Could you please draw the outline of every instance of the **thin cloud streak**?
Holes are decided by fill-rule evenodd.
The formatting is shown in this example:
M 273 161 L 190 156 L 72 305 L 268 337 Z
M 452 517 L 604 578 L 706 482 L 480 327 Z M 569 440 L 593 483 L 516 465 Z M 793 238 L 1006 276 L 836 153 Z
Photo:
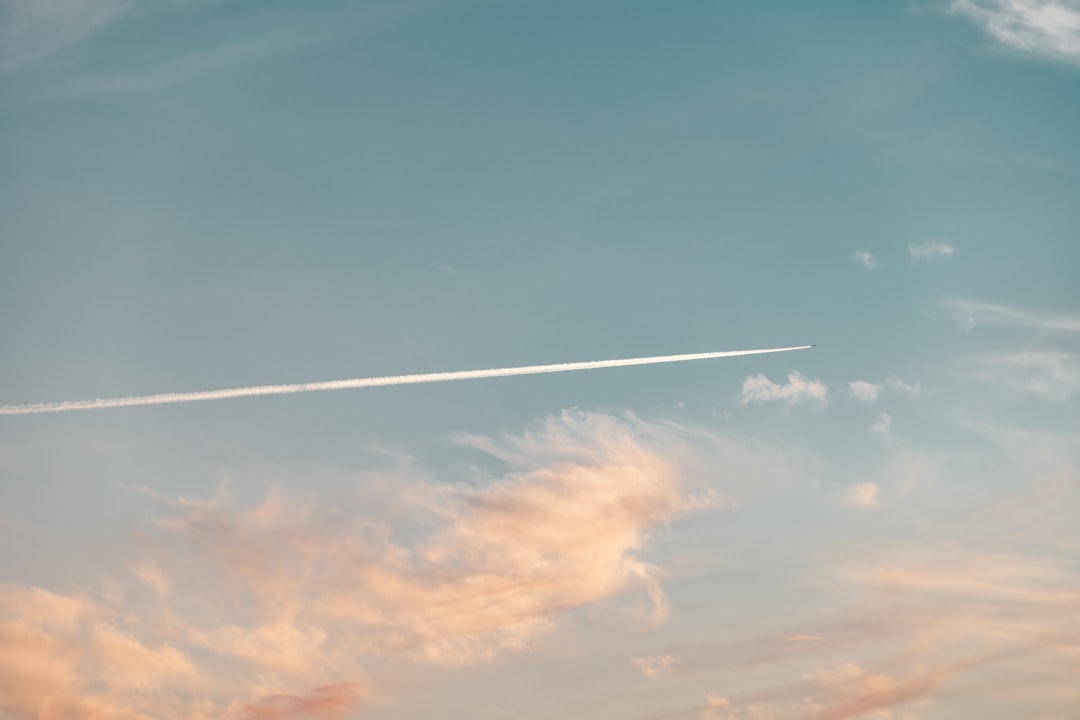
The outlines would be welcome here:
M 975 363 L 975 377 L 994 384 L 1001 385 L 1029 394 L 1052 400 L 1066 400 L 1080 390 L 1080 356 L 1071 353 L 1051 351 L 1030 351 L 1021 353 L 993 355 L 982 358 Z
M 313 392 L 493 378 L 636 366 L 793 351 L 813 347 L 808 346 L 656 356 L 613 360 L 588 361 L 504 368 L 378 377 L 292 384 L 257 386 L 207 391 L 163 394 L 79 401 L 0 406 L 0 415 L 19 415 L 179 403 Z
M 1012 306 L 962 299 L 951 298 L 940 301 L 941 305 L 953 313 L 955 320 L 967 329 L 974 329 L 978 324 L 1012 325 L 1052 331 L 1069 332 L 1080 332 L 1080 316 L 1070 315 L 1052 315 L 1033 312 Z
M 77 43 L 87 36 L 118 20 L 135 4 L 133 0 L 5 0 L 0 0 L 0 72 L 11 72 L 21 67 L 47 58 Z

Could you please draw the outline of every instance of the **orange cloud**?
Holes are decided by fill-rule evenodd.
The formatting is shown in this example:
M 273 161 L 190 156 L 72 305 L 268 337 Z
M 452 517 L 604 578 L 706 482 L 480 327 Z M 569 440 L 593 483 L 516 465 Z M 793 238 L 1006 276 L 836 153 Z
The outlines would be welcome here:
M 907 677 L 899 677 L 869 672 L 851 663 L 829 670 L 820 670 L 810 675 L 810 679 L 826 690 L 824 698 L 811 700 L 809 704 L 818 706 L 806 720 L 845 720 L 867 716 L 872 713 L 888 710 L 926 697 L 940 686 L 948 677 L 948 673 L 940 670 L 932 672 L 917 670 Z
M 241 711 L 240 720 L 299 720 L 305 718 L 312 718 L 318 720 L 337 720 L 359 700 L 359 687 L 353 683 L 342 683 L 316 688 L 311 694 L 302 696 L 292 695 L 277 695 L 265 698 L 248 705 Z
M 376 657 L 392 655 L 446 665 L 473 663 L 526 647 L 556 622 L 558 614 L 633 590 L 652 598 L 651 622 L 663 621 L 666 611 L 659 570 L 642 558 L 651 532 L 685 512 L 725 504 L 715 495 L 690 496 L 684 486 L 685 443 L 674 429 L 586 413 L 567 413 L 522 436 L 478 441 L 509 464 L 506 474 L 480 487 L 439 485 L 419 480 L 394 490 L 408 524 L 398 526 L 295 500 L 276 490 L 253 509 L 233 508 L 224 494 L 209 500 L 160 498 L 166 510 L 141 540 L 129 565 L 134 592 L 114 592 L 115 603 L 65 596 L 33 588 L 8 588 L 0 598 L 7 620 L 0 628 L 0 706 L 16 718 L 114 717 L 118 719 L 214 717 L 247 720 L 342 717 L 358 702 L 365 665 Z M 342 678 L 354 681 L 327 686 L 326 678 Z
M 0 585 L 0 710 L 16 718 L 140 718 L 153 714 L 150 709 L 168 705 L 161 688 L 186 689 L 199 685 L 200 675 L 185 654 L 167 645 L 154 646 L 142 642 L 125 626 L 126 620 L 113 610 L 82 596 L 63 596 L 37 588 Z

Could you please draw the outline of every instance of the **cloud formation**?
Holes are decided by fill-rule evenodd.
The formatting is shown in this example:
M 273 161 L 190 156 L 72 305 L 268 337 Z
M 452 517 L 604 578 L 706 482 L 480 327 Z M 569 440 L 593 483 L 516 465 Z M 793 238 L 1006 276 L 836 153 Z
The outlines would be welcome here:
M 1080 62 L 1080 4 L 1075 0 L 953 0 L 949 7 L 952 12 L 965 16 L 1002 45 L 1021 52 L 1046 59 L 1076 64 Z
M 58 53 L 117 20 L 135 4 L 133 0 L 0 0 L 0 72 L 8 72 Z
M 1058 351 L 1028 351 L 1019 353 L 990 355 L 976 360 L 974 376 L 981 380 L 1047 399 L 1060 401 L 1069 399 L 1080 390 L 1080 355 Z
M 775 383 L 762 373 L 746 377 L 743 382 L 741 396 L 741 405 L 778 401 L 782 401 L 787 408 L 805 401 L 814 401 L 822 405 L 828 403 L 828 388 L 820 380 L 807 378 L 801 374 L 794 371 L 788 374 L 788 382 L 784 384 Z
M 383 657 L 454 666 L 489 660 L 502 652 L 522 651 L 553 626 L 560 614 L 632 591 L 650 599 L 645 624 L 664 621 L 667 611 L 658 568 L 641 557 L 652 530 L 687 512 L 720 504 L 714 496 L 687 494 L 682 464 L 688 446 L 672 427 L 587 413 L 565 413 L 520 436 L 474 439 L 473 447 L 488 447 L 509 466 L 506 474 L 481 485 L 440 485 L 418 479 L 392 500 L 408 520 L 404 527 L 339 512 L 274 491 L 255 507 L 235 508 L 224 494 L 208 500 L 160 498 L 166 509 L 139 541 L 124 604 L 32 588 L 0 587 L 0 708 L 16 719 L 46 717 L 298 719 L 337 719 L 367 696 L 364 665 Z M 676 661 L 663 656 L 643 660 L 642 673 L 659 673 Z
M 877 260 L 873 254 L 867 251 L 859 250 L 854 253 L 853 259 L 860 263 L 863 269 L 870 271 L 876 269 L 878 266 Z
M 294 718 L 310 718 L 318 720 L 338 720 L 349 709 L 355 705 L 359 697 L 358 688 L 355 683 L 342 683 L 334 685 L 317 688 L 311 693 L 303 696 L 289 695 L 274 695 L 249 704 L 240 712 L 240 720 L 288 720 Z
M 865 402 L 872 402 L 876 401 L 879 395 L 880 387 L 879 385 L 867 381 L 857 380 L 848 383 L 851 394 L 855 398 Z
M 886 380 L 886 384 L 892 392 L 902 395 L 905 395 L 913 399 L 919 398 L 922 394 L 923 390 L 921 382 L 917 381 L 910 383 L 896 376 L 891 376 Z
M 664 654 L 655 656 L 631 658 L 631 662 L 639 669 L 643 676 L 649 679 L 669 673 L 679 666 L 680 662 L 678 658 L 672 654 Z
M 941 242 L 926 242 L 916 245 L 909 245 L 909 254 L 912 259 L 918 261 L 952 257 L 956 253 L 956 248 L 949 244 Z
M 841 497 L 843 504 L 849 507 L 858 508 L 869 508 L 877 506 L 879 502 L 879 486 L 873 482 L 861 482 L 849 486 Z
M 1052 315 L 1035 312 L 1011 306 L 961 299 L 944 299 L 940 304 L 952 313 L 955 320 L 969 330 L 981 324 L 1025 327 L 1042 330 L 1071 333 L 1080 332 L 1080 316 L 1070 315 Z
M 892 417 L 887 413 L 883 412 L 879 412 L 876 420 L 871 427 L 871 430 L 875 433 L 882 436 L 888 436 L 891 429 Z

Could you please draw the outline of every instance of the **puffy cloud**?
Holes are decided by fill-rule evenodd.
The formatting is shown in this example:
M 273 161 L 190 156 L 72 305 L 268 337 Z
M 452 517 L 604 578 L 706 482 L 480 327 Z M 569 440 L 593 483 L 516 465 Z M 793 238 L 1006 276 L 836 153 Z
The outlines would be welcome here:
M 880 386 L 871 382 L 860 380 L 848 382 L 850 391 L 852 396 L 864 402 L 875 402 L 879 396 Z
M 966 16 L 997 41 L 1010 48 L 1047 59 L 1080 64 L 1080 4 L 1075 0 L 953 0 L 950 6 L 952 12 Z
M 797 372 L 790 372 L 787 384 L 777 384 L 763 374 L 745 377 L 742 387 L 741 404 L 760 403 L 774 401 L 781 401 L 788 407 L 810 399 L 823 405 L 828 402 L 828 389 L 819 379 L 809 379 Z
M 939 242 L 925 242 L 917 245 L 909 245 L 909 254 L 912 259 L 918 261 L 942 258 L 949 258 L 956 253 L 956 248 L 950 244 Z
M 876 434 L 887 437 L 890 433 L 892 418 L 888 413 L 883 412 L 879 412 L 878 417 L 871 427 L 871 430 Z

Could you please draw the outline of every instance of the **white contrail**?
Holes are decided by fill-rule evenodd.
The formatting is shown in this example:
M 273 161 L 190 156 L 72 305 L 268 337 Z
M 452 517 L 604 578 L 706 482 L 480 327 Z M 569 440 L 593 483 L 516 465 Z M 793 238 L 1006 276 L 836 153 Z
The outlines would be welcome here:
M 0 406 L 0 415 L 18 415 L 203 401 L 266 395 L 279 395 L 309 392 L 440 382 L 634 366 L 781 352 L 806 349 L 814 346 L 808 346 L 685 354 L 611 360 L 588 361 L 517 367 L 364 378 L 294 384 L 258 386 L 207 391 L 162 394 L 91 400 Z

